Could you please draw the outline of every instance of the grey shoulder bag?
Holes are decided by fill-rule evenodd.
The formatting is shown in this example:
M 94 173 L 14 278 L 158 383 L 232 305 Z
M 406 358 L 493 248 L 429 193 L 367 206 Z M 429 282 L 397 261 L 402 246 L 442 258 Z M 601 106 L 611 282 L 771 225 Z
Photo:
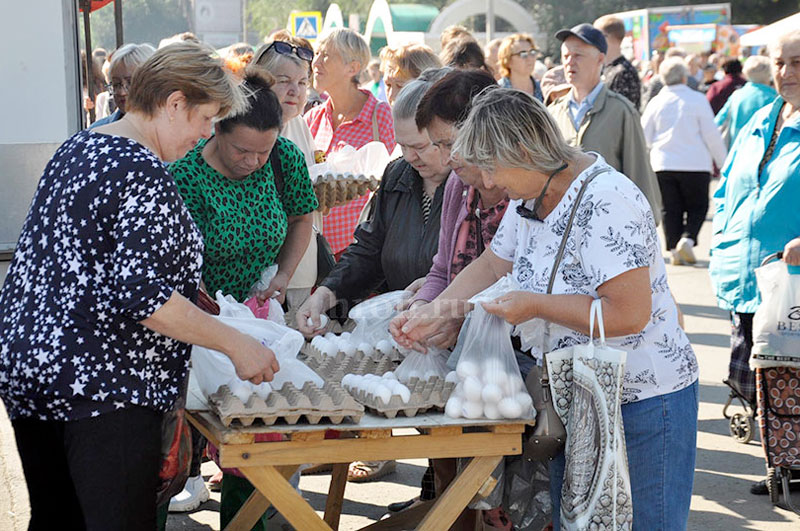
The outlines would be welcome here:
M 528 391 L 532 398 L 537 414 L 535 426 L 527 431 L 523 448 L 523 456 L 528 460 L 534 461 L 550 460 L 556 457 L 563 447 L 566 440 L 566 430 L 553 405 L 549 385 L 549 377 L 547 372 L 546 357 L 547 346 L 549 341 L 550 324 L 548 322 L 544 337 L 542 366 L 533 368 L 528 375 L 525 382 Z M 606 168 L 599 168 L 587 176 L 580 189 L 572 209 L 554 261 L 546 293 L 551 295 L 558 269 L 562 260 L 568 238 L 577 212 L 588 184 L 598 175 L 609 170 Z

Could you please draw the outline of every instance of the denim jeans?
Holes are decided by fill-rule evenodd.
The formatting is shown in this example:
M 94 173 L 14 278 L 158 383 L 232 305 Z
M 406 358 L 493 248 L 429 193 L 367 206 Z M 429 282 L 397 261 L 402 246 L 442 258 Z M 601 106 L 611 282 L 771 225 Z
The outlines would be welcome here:
M 623 405 L 622 410 L 632 494 L 634 519 L 633 526 L 634 531 L 676 531 L 686 529 L 692 493 L 696 451 L 698 400 L 698 381 L 679 391 Z M 550 491 L 553 503 L 553 524 L 556 531 L 560 530 L 560 496 L 566 460 L 563 452 L 551 462 Z

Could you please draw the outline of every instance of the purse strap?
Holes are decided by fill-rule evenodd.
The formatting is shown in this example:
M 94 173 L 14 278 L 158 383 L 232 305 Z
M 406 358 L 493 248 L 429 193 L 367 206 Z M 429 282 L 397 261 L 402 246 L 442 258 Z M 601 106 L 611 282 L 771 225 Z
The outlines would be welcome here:
M 558 269 L 563 258 L 568 238 L 583 197 L 589 183 L 596 177 L 601 174 L 609 171 L 609 167 L 605 166 L 594 169 L 586 178 L 582 184 L 573 206 L 559 246 L 549 280 L 546 294 L 551 294 L 552 292 Z M 545 385 L 549 382 L 549 377 L 546 362 L 546 349 L 549 342 L 550 328 L 550 322 L 546 322 L 542 348 L 542 384 Z

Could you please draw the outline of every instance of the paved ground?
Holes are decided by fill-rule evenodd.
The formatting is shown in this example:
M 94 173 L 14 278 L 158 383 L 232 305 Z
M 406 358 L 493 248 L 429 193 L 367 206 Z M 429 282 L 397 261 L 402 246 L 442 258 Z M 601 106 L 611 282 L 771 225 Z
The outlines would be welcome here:
M 728 391 L 721 382 L 727 371 L 729 327 L 726 314 L 717 309 L 709 285 L 707 273 L 707 249 L 710 227 L 707 223 L 702 234 L 698 254 L 700 261 L 696 267 L 668 267 L 671 287 L 686 316 L 686 329 L 698 355 L 701 373 L 699 433 L 697 463 L 689 529 L 701 531 L 746 529 L 775 531 L 800 529 L 800 517 L 788 511 L 773 507 L 765 496 L 752 496 L 748 491 L 750 484 L 764 476 L 764 458 L 757 436 L 749 445 L 737 444 L 728 433 L 728 424 L 721 413 Z M 348 484 L 341 525 L 342 530 L 355 529 L 381 517 L 388 503 L 413 497 L 418 491 L 419 480 L 424 470 L 424 461 L 408 460 L 400 462 L 396 473 L 379 482 L 368 484 Z M 12 531 L 26 529 L 28 514 L 27 497 L 13 441 L 13 435 L 4 411 L 0 407 L 0 529 Z M 218 494 L 213 494 L 211 500 L 191 515 L 172 515 L 168 523 L 168 530 L 218 530 Z M 301 485 L 304 494 L 321 514 L 329 475 L 302 478 Z M 203 474 L 209 477 L 214 471 L 214 464 L 205 463 Z M 0 264 L 0 282 L 8 264 Z M 800 505 L 800 496 L 795 495 L 795 503 Z

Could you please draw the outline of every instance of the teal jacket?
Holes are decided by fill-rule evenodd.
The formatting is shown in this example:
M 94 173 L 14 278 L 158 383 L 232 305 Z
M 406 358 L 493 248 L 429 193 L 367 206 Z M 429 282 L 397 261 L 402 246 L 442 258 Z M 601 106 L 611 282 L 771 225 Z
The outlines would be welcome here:
M 716 297 L 721 308 L 741 313 L 754 313 L 760 302 L 754 271 L 765 257 L 782 249 L 789 241 L 800 236 L 800 118 L 785 124 L 778 137 L 773 155 L 759 176 L 758 167 L 769 142 L 783 103 L 782 98 L 776 98 L 773 103 L 759 110 L 740 132 L 730 151 L 723 170 L 720 184 L 714 195 L 715 207 L 711 251 L 710 274 Z M 794 274 L 800 272 L 800 267 L 789 267 Z
M 751 82 L 747 82 L 744 86 L 734 92 L 727 101 L 715 118 L 715 123 L 719 127 L 728 122 L 728 149 L 733 144 L 738 134 L 753 116 L 756 111 L 772 102 L 778 93 L 770 86 Z

